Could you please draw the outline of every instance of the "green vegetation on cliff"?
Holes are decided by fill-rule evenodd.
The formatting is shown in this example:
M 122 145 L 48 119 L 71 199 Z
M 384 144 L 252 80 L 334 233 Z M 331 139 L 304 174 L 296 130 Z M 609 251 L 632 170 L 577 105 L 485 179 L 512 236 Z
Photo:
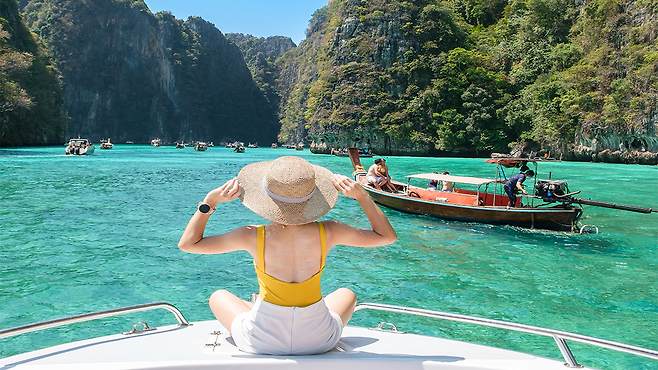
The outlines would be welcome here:
M 314 142 L 317 151 L 327 151 L 329 146 L 369 146 L 378 153 L 415 154 L 472 154 L 495 151 L 507 152 L 514 146 L 547 151 L 573 151 L 592 137 L 617 135 L 628 150 L 638 145 L 650 150 L 658 118 L 658 64 L 656 41 L 658 21 L 656 1 L 595 0 L 579 2 L 560 0 L 523 0 L 505 1 L 457 0 L 447 1 L 425 0 L 404 1 L 358 0 L 334 0 L 313 15 L 305 42 L 279 60 L 283 96 L 281 141 L 293 142 L 307 137 Z M 650 139 L 634 141 L 638 134 Z
M 61 143 L 64 139 L 66 127 L 66 118 L 58 72 L 51 63 L 48 55 L 38 43 L 26 27 L 18 10 L 18 3 L 14 0 L 0 0 L 0 146 L 37 145 Z

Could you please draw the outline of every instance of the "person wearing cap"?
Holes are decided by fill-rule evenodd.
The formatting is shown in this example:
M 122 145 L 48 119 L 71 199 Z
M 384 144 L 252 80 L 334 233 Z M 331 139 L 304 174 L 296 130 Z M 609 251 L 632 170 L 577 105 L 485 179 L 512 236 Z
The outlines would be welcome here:
M 523 188 L 522 184 L 528 177 L 532 177 L 535 175 L 533 170 L 528 170 L 524 173 L 522 172 L 509 178 L 505 183 L 504 188 L 509 198 L 508 207 L 516 207 L 516 199 L 517 201 L 516 192 L 522 192 L 527 195 L 529 193 Z
M 321 353 L 331 350 L 337 343 L 344 327 L 352 316 L 356 303 L 356 295 L 349 289 L 341 288 L 323 297 L 320 288 L 320 281 L 327 254 L 335 245 L 373 247 L 391 244 L 397 240 L 397 235 L 384 214 L 373 202 L 361 185 L 351 179 L 310 163 L 299 157 L 286 156 L 270 161 L 255 163 L 245 166 L 236 177 L 208 193 L 189 222 L 178 245 L 183 252 L 203 254 L 218 254 L 241 250 L 249 252 L 253 258 L 260 291 L 254 303 L 244 301 L 224 289 L 214 292 L 209 299 L 210 308 L 223 326 L 229 330 L 236 345 L 240 350 L 251 353 L 279 355 L 305 355 Z M 239 227 L 224 234 L 203 237 L 206 223 L 218 204 L 231 201 L 238 197 L 246 207 L 272 222 L 263 226 L 250 225 Z M 358 201 L 370 223 L 372 229 L 359 229 L 337 221 L 316 221 L 325 215 L 336 203 L 339 193 Z

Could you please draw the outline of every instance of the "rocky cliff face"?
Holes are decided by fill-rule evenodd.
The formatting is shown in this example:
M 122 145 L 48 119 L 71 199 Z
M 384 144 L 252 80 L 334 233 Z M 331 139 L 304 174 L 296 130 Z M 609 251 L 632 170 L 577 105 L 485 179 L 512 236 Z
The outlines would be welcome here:
M 264 38 L 260 38 L 249 35 L 234 33 L 226 34 L 227 39 L 237 45 L 240 49 L 256 83 L 267 100 L 268 110 L 279 113 L 280 111 L 281 97 L 279 82 L 279 71 L 275 63 L 277 59 L 296 47 L 293 41 L 289 37 L 275 36 Z
M 70 135 L 87 137 L 94 141 L 110 136 L 114 142 L 132 141 L 147 142 L 157 137 L 166 142 L 200 140 L 221 142 L 237 140 L 269 142 L 275 138 L 278 130 L 277 113 L 267 106 L 265 97 L 254 82 L 237 46 L 227 40 L 222 33 L 211 24 L 199 18 L 191 18 L 184 22 L 176 19 L 169 13 L 152 14 L 142 1 L 22 0 L 23 11 L 30 26 L 46 40 L 62 73 L 64 85 L 64 99 L 71 118 L 68 129 Z
M 279 60 L 279 84 L 282 97 L 280 141 L 292 144 L 305 140 L 314 152 L 328 153 L 331 147 L 360 146 L 385 155 L 487 156 L 492 153 L 527 147 L 533 152 L 575 160 L 654 164 L 658 162 L 658 151 L 653 144 L 657 136 L 656 73 L 658 66 L 655 51 L 657 13 L 653 2 L 591 1 L 576 3 L 568 1 L 534 2 L 516 1 L 487 3 L 481 10 L 491 7 L 486 23 L 474 19 L 463 1 L 334 0 L 315 13 L 307 31 L 307 39 Z
M 0 0 L 0 146 L 47 145 L 59 144 L 64 140 L 66 129 L 66 113 L 62 96 L 62 88 L 57 70 L 53 65 L 47 51 L 27 28 L 19 11 L 16 0 Z

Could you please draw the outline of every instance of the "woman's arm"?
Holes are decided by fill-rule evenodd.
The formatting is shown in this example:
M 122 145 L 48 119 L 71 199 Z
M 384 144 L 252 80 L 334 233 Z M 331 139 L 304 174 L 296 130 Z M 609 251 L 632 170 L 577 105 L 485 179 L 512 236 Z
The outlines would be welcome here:
M 362 247 L 373 247 L 391 244 L 397 240 L 397 236 L 388 219 L 375 203 L 370 198 L 361 185 L 350 178 L 340 175 L 334 174 L 331 180 L 335 187 L 344 195 L 352 198 L 356 200 L 362 208 L 368 219 L 371 225 L 372 230 L 360 229 L 345 224 L 341 222 L 331 221 L 322 222 L 327 226 L 328 231 L 327 235 L 329 247 L 337 244 Z
M 202 213 L 197 210 L 189 222 L 178 244 L 179 249 L 188 253 L 205 254 L 217 254 L 247 249 L 250 244 L 250 239 L 257 235 L 253 231 L 254 227 L 250 226 L 241 227 L 225 234 L 207 237 L 203 236 L 206 225 L 210 215 Z M 228 181 L 220 187 L 213 190 L 206 195 L 204 202 L 214 209 L 220 203 L 231 201 L 238 197 L 241 191 L 241 187 L 235 178 Z

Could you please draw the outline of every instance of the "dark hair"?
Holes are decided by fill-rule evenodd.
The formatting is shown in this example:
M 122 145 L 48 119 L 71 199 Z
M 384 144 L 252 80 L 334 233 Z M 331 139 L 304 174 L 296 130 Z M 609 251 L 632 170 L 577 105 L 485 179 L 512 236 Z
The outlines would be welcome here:
M 382 160 L 381 158 L 378 158 L 374 160 L 375 165 L 376 164 L 379 164 Z
M 442 173 L 443 175 L 447 175 L 450 173 L 447 171 L 443 171 Z
M 523 164 L 520 168 L 520 172 L 525 172 L 529 170 L 529 167 L 528 166 L 524 164 L 524 166 Z
M 535 174 L 533 170 L 529 170 L 525 172 L 525 175 L 529 177 L 533 177 Z

